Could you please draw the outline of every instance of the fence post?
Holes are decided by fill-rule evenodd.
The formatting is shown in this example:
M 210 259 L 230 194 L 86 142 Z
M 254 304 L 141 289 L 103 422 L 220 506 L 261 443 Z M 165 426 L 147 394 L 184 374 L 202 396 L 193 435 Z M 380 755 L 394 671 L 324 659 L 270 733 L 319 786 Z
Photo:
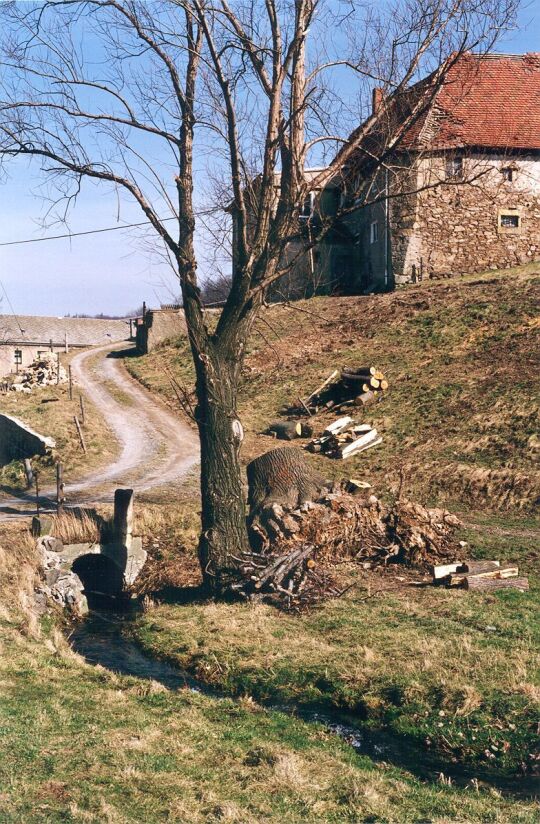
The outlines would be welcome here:
M 69 399 L 73 401 L 73 387 L 72 374 L 72 370 L 71 365 L 68 366 L 69 386 Z
M 84 400 L 82 395 L 79 396 L 80 401 L 81 421 L 80 421 L 83 426 L 85 423 L 85 409 Z
M 56 463 L 56 474 L 57 496 L 57 514 L 60 515 L 64 512 L 64 504 L 65 500 L 64 495 L 63 468 L 61 462 Z
M 40 515 L 39 494 L 39 474 L 37 469 L 34 474 L 35 485 L 36 503 L 36 508 L 37 518 L 39 519 Z
M 57 378 L 56 380 L 57 386 L 60 382 L 60 354 L 58 351 L 57 356 Z
M 34 481 L 34 476 L 30 459 L 26 458 L 24 461 L 24 468 L 27 481 L 27 488 L 32 488 Z

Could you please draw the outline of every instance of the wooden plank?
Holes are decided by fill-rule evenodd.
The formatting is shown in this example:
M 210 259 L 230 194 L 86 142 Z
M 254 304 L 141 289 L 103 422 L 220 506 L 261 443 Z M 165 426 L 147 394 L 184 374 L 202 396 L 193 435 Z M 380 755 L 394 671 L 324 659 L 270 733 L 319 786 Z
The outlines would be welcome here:
M 518 576 L 519 570 L 517 566 L 507 566 L 509 567 L 497 568 L 473 574 L 460 572 L 451 575 L 449 580 L 450 586 L 458 586 L 464 583 L 465 580 L 478 579 L 504 579 Z
M 461 562 L 456 563 L 432 566 L 432 573 L 434 580 L 438 581 L 442 580 L 446 578 L 451 574 L 457 572 L 462 566 Z
M 349 416 L 346 416 L 339 418 L 327 426 L 324 431 L 324 434 L 329 435 L 335 435 L 341 432 L 347 428 L 354 423 L 353 419 Z
M 343 447 L 340 451 L 341 458 L 346 458 L 354 454 L 376 445 L 382 442 L 382 437 L 380 437 L 376 429 L 374 429 L 369 432 L 362 436 L 361 436 L 351 443 Z
M 494 590 L 506 588 L 513 588 L 525 591 L 529 590 L 529 583 L 527 577 L 495 578 L 488 578 L 477 576 L 466 576 L 464 584 L 465 588 L 469 590 L 475 590 L 479 591 Z

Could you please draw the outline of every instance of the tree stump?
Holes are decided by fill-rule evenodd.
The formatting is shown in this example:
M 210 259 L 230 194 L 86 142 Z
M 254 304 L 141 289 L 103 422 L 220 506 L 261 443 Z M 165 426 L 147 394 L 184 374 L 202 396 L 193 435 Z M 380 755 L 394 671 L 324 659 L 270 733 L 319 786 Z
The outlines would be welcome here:
M 251 461 L 247 466 L 248 492 L 248 500 L 251 520 L 264 510 L 276 504 L 288 509 L 293 509 L 308 501 L 316 500 L 325 488 L 324 481 L 310 464 L 304 452 L 294 447 L 282 447 L 270 451 Z

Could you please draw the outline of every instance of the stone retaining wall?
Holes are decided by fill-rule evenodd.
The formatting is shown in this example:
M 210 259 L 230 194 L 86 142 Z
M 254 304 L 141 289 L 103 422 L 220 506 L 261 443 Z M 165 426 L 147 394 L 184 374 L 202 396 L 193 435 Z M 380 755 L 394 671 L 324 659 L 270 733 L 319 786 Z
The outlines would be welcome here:
M 5 465 L 14 460 L 20 460 L 38 455 L 44 455 L 51 449 L 55 447 L 55 442 L 52 438 L 43 436 L 37 433 L 17 418 L 4 414 L 0 414 L 0 465 Z

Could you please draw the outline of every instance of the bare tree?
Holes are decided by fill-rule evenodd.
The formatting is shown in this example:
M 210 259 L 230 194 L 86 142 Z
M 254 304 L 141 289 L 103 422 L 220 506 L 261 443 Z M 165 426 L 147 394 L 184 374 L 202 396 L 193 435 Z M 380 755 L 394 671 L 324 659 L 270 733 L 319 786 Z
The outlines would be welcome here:
M 370 155 L 370 176 L 375 176 L 435 94 L 452 62 L 467 49 L 489 47 L 499 32 L 512 21 L 517 0 L 397 0 L 388 4 L 361 3 L 354 0 L 241 0 L 230 5 L 229 0 L 67 0 L 55 2 L 3 4 L 3 90 L 0 108 L 0 150 L 4 162 L 19 155 L 37 159 L 60 192 L 55 213 L 61 218 L 88 178 L 105 182 L 135 199 L 162 242 L 179 278 L 196 375 L 197 421 L 200 435 L 202 512 L 200 558 L 206 583 L 217 593 L 225 591 L 235 579 L 243 551 L 248 549 L 243 488 L 239 455 L 243 431 L 237 415 L 237 389 L 247 341 L 268 287 L 285 274 L 293 263 L 283 252 L 298 232 L 298 216 L 310 187 L 322 188 L 352 162 L 360 147 Z M 216 326 L 209 327 L 197 279 L 196 224 L 226 206 L 234 224 L 235 250 L 231 287 Z M 431 71 L 427 92 L 400 109 L 400 116 L 381 143 L 381 116 L 364 114 L 366 94 L 374 84 L 384 87 L 390 112 L 412 82 Z M 214 180 L 222 181 L 217 201 L 206 203 L 200 182 L 210 165 Z M 314 160 L 324 165 L 314 182 L 306 180 L 305 166 Z M 358 184 L 366 198 L 370 182 L 365 176 Z M 329 229 L 330 221 L 323 221 L 314 243 Z

